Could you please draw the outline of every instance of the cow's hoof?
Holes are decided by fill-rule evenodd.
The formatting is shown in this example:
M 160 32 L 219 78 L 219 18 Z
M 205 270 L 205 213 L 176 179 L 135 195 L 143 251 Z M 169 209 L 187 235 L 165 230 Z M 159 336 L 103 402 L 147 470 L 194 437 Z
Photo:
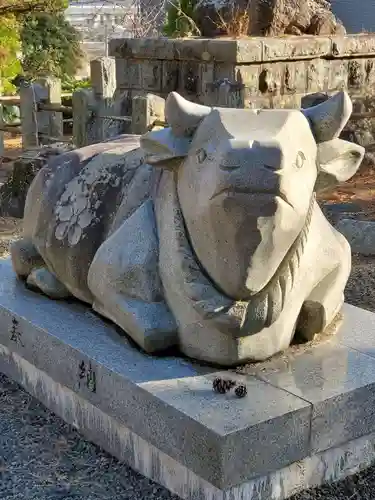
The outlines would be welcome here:
M 27 286 L 32 289 L 35 289 L 42 292 L 49 297 L 53 299 L 64 299 L 72 296 L 64 285 L 45 267 L 40 267 L 42 268 L 35 269 L 30 273 L 27 279 Z

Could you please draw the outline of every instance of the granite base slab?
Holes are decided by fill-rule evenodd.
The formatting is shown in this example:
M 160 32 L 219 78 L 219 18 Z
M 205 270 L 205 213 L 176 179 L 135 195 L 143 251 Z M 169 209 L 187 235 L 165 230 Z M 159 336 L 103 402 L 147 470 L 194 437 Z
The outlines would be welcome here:
M 242 374 L 230 372 L 230 376 L 247 383 L 248 397 L 237 400 L 232 394 L 221 396 L 212 392 L 212 379 L 222 372 L 173 356 L 151 357 L 139 350 L 113 326 L 95 315 L 89 308 L 77 303 L 55 302 L 26 289 L 15 277 L 8 261 L 0 261 L 0 371 L 18 382 L 53 411 L 82 432 L 85 436 L 134 468 L 187 500 L 283 499 L 301 489 L 338 479 L 370 464 L 375 458 L 375 339 L 372 335 L 375 324 L 375 315 L 348 305 L 344 307 L 344 324 L 339 334 L 316 346 L 295 349 L 273 360 L 243 369 Z

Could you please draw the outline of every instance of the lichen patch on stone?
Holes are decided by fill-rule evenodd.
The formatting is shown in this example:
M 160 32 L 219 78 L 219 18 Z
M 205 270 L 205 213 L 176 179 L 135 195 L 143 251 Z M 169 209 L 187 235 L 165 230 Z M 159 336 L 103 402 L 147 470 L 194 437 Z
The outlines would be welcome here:
M 102 204 L 100 197 L 100 192 L 109 186 L 115 188 L 119 187 L 123 179 L 122 173 L 125 167 L 128 170 L 134 170 L 139 167 L 143 160 L 138 149 L 122 155 L 104 154 L 97 157 L 81 170 L 78 175 L 67 184 L 60 198 L 56 205 L 54 212 L 56 223 L 55 234 L 55 238 L 61 241 L 67 238 L 69 245 L 74 246 L 78 244 L 83 235 L 83 230 L 96 222 L 100 220 L 99 210 Z

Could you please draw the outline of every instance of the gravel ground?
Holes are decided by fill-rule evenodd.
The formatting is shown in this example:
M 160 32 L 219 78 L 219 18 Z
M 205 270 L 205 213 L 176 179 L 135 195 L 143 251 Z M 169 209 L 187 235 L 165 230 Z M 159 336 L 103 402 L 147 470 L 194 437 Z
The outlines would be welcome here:
M 120 463 L 94 445 L 87 442 L 71 427 L 46 409 L 17 385 L 0 374 L 0 500 L 69 500 L 179 500 L 176 496 Z M 361 473 L 338 483 L 307 491 L 295 496 L 292 500 L 373 500 L 375 496 L 375 466 Z M 348 284 L 346 296 L 348 302 L 375 311 L 375 259 L 354 256 L 352 273 Z M 0 255 L 6 256 L 10 240 L 18 237 L 20 230 L 18 221 L 0 218 Z

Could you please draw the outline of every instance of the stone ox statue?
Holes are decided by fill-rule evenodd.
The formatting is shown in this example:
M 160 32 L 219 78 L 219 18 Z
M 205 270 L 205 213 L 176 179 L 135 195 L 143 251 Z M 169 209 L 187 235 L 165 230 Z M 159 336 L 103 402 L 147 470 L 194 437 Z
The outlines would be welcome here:
M 39 172 L 29 190 L 26 202 L 23 239 L 14 244 L 11 251 L 15 272 L 31 286 L 54 298 L 73 296 L 91 305 L 93 309 L 117 324 L 140 346 L 150 354 L 177 344 L 186 356 L 228 366 L 251 360 L 262 360 L 288 347 L 297 331 L 307 341 L 333 322 L 343 303 L 343 292 L 351 267 L 350 245 L 327 221 L 315 200 L 315 192 L 349 179 L 356 171 L 363 157 L 363 148 L 338 138 L 352 111 L 350 98 L 342 91 L 320 105 L 304 110 L 264 110 L 212 108 L 188 102 L 176 93 L 169 94 L 166 104 L 166 118 L 170 128 L 150 132 L 141 137 L 127 136 L 67 153 L 53 160 Z

